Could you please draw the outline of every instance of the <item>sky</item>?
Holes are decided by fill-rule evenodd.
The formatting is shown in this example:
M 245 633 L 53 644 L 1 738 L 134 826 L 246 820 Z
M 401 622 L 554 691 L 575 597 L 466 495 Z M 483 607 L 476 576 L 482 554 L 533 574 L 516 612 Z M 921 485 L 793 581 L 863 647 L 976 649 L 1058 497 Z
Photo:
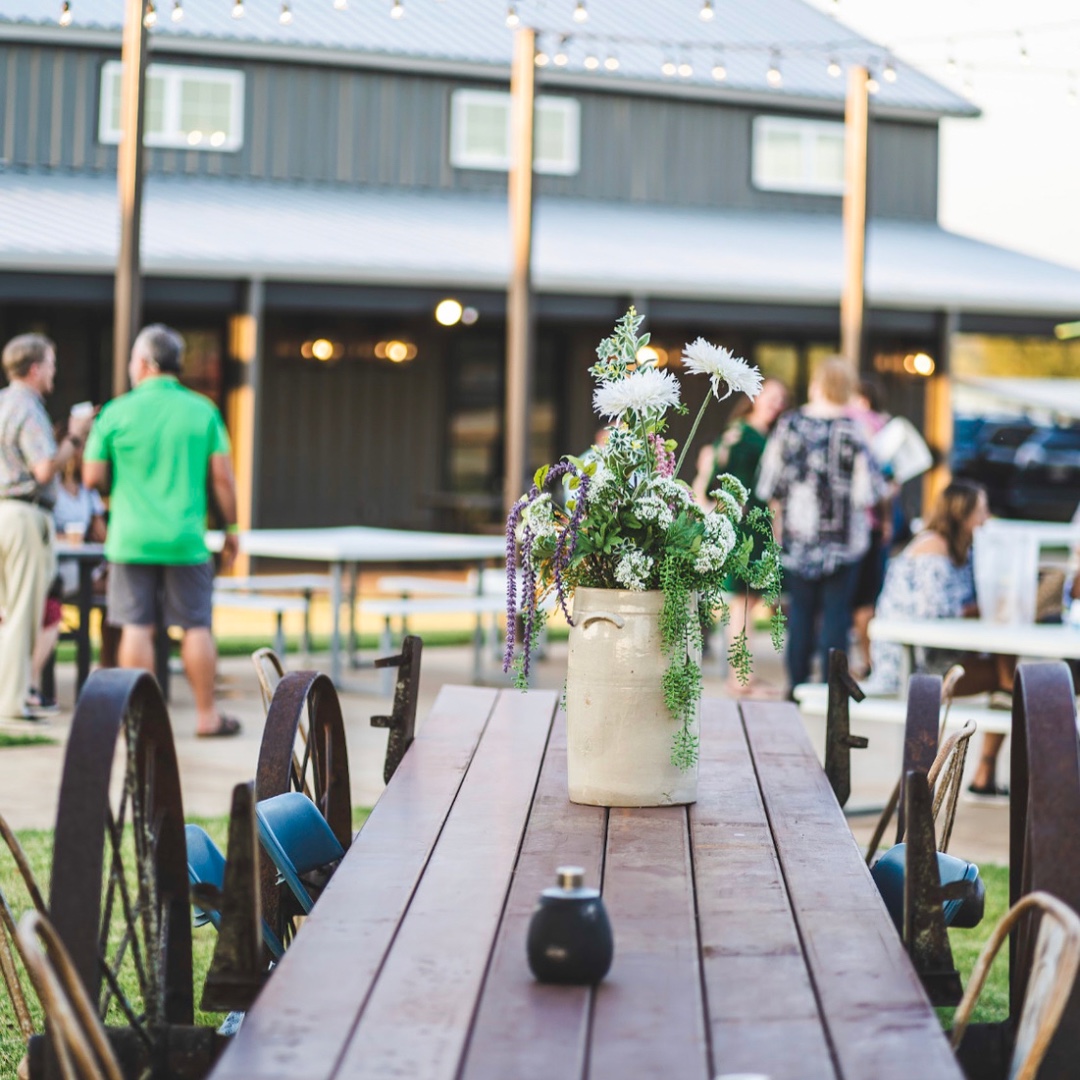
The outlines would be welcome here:
M 984 113 L 979 119 L 943 120 L 941 134 L 939 221 L 946 228 L 1080 269 L 1080 86 L 1080 0 L 856 0 L 808 0 L 852 28 L 895 51 L 897 55 L 970 98 Z

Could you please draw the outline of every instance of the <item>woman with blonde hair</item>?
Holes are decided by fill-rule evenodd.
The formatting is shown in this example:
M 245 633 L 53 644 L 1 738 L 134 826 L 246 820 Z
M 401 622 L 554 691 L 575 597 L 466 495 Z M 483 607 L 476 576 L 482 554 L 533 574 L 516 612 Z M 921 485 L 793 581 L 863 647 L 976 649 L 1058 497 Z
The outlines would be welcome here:
M 859 567 L 870 541 L 867 509 L 886 495 L 886 483 L 869 450 L 862 428 L 846 411 L 856 383 L 856 374 L 850 362 L 836 355 L 822 362 L 810 383 L 808 404 L 783 416 L 770 437 L 761 462 L 756 494 L 772 508 L 774 531 L 783 551 L 784 589 L 788 599 L 786 664 L 791 688 L 809 679 L 812 655 L 817 651 L 825 678 L 829 649 L 846 650 Z
M 990 516 L 986 492 L 980 484 L 967 480 L 954 480 L 938 495 L 924 527 L 890 563 L 876 611 L 882 618 L 945 618 L 968 617 L 978 615 L 971 556 L 974 532 Z M 966 672 L 955 688 L 958 696 L 1000 690 L 1011 694 L 1016 657 L 1001 655 L 981 656 L 956 650 L 915 648 L 915 669 L 920 672 L 943 674 L 954 664 L 961 664 Z M 903 645 L 875 641 L 871 642 L 872 676 L 863 686 L 871 693 L 899 693 L 903 667 Z M 996 760 L 1005 736 L 988 732 L 984 737 L 982 753 L 969 791 L 976 796 L 993 796 L 1007 793 L 995 783 Z

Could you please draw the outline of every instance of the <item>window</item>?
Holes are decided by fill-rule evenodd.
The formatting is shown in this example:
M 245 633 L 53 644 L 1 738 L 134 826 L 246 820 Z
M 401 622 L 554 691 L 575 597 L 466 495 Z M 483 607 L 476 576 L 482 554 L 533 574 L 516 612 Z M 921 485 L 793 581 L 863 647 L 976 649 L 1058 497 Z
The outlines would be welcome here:
M 842 195 L 844 191 L 844 127 L 842 123 L 791 118 L 759 116 L 753 122 L 753 185 L 759 189 L 829 195 Z
M 243 143 L 244 75 L 242 71 L 150 63 L 147 70 L 144 130 L 144 146 L 221 151 L 237 151 Z M 121 62 L 108 60 L 102 68 L 99 138 L 102 143 L 119 143 L 121 134 Z
M 462 89 L 452 93 L 450 159 L 453 167 L 505 171 L 510 165 L 510 94 L 503 92 Z M 539 96 L 536 100 L 534 137 L 534 168 L 536 172 L 561 175 L 575 175 L 579 169 L 580 105 L 574 98 Z

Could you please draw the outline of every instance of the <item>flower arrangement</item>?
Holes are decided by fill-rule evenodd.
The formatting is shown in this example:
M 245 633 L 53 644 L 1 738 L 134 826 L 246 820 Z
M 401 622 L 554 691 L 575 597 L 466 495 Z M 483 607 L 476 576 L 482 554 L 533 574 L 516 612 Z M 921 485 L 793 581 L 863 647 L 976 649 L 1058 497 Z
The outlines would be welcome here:
M 520 685 L 527 683 L 531 652 L 546 615 L 540 601 L 552 594 L 572 626 L 570 601 L 577 587 L 664 591 L 660 630 L 668 665 L 663 680 L 665 703 L 676 725 L 670 760 L 684 770 L 696 764 L 699 746 L 690 726 L 701 691 L 700 653 L 704 629 L 717 611 L 725 624 L 729 615 L 721 589 L 730 576 L 761 592 L 773 609 L 773 647 L 781 648 L 783 618 L 777 609 L 781 580 L 780 552 L 772 537 L 770 515 L 759 508 L 744 514 L 748 493 L 739 479 L 725 474 L 711 497 L 716 503 L 710 511 L 699 507 L 678 473 L 709 402 L 739 392 L 755 397 L 763 381 L 757 368 L 700 338 L 686 347 L 681 362 L 687 373 L 707 375 L 712 384 L 678 460 L 676 442 L 664 437 L 668 410 L 686 413 L 676 375 L 637 358 L 650 336 L 638 334 L 643 320 L 632 307 L 597 349 L 598 362 L 589 369 L 597 384 L 593 398 L 595 412 L 610 423 L 605 441 L 579 457 L 569 456 L 536 472 L 532 487 L 513 507 L 507 519 L 507 637 L 504 671 L 514 666 L 518 615 L 525 634 L 516 661 Z M 744 682 L 753 668 L 744 622 L 729 649 L 729 663 Z M 764 541 L 761 555 L 753 559 L 755 533 Z

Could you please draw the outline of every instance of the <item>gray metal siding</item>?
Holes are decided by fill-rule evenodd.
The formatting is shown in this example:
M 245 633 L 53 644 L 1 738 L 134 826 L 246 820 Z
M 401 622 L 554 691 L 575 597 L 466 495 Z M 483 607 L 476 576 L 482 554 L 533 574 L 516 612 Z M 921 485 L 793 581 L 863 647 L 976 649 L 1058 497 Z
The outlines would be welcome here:
M 450 95 L 459 83 L 443 77 L 254 62 L 221 63 L 245 71 L 245 139 L 236 153 L 156 148 L 147 152 L 148 168 L 154 173 L 494 192 L 505 191 L 505 173 L 452 169 L 448 161 Z M 750 180 L 751 126 L 760 109 L 654 97 L 573 91 L 581 106 L 581 169 L 575 177 L 539 176 L 536 189 L 541 194 L 742 210 L 839 213 L 840 198 L 758 191 Z M 0 86 L 3 90 L 2 165 L 22 169 L 115 170 L 116 150 L 97 141 L 101 65 L 114 54 L 87 49 L 0 45 Z M 875 216 L 935 220 L 937 179 L 937 125 L 878 121 L 872 133 L 871 208 Z M 193 62 L 160 55 L 162 63 Z M 198 57 L 196 64 L 220 63 Z

